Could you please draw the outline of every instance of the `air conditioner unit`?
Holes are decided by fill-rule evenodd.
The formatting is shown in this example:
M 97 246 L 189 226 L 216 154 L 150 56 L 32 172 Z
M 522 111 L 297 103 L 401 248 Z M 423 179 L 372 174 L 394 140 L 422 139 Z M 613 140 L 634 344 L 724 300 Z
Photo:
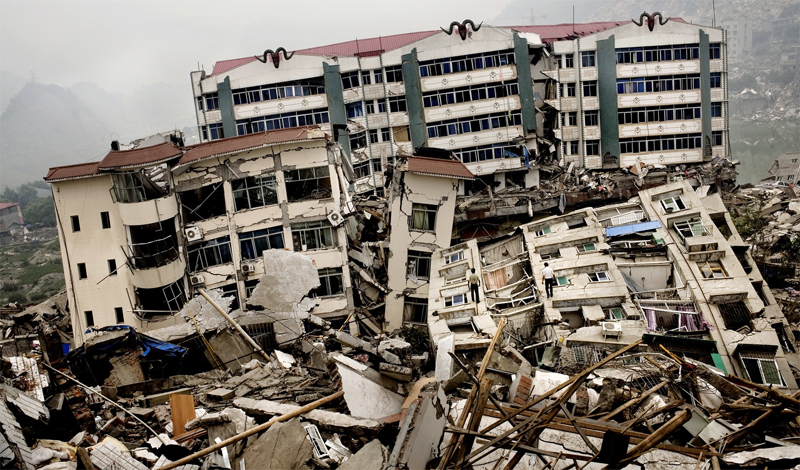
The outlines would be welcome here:
M 334 211 L 327 215 L 328 219 L 333 226 L 337 226 L 341 224 L 343 222 L 344 218 L 340 211 Z
M 602 322 L 602 331 L 604 336 L 604 340 L 607 336 L 612 336 L 618 339 L 622 334 L 622 326 L 620 322 Z
M 204 279 L 203 275 L 199 274 L 195 274 L 190 276 L 190 283 L 194 286 L 203 285 L 204 283 Z
M 251 274 L 255 272 L 255 265 L 252 263 L 243 263 L 241 269 L 242 273 L 245 274 Z
M 186 240 L 190 242 L 198 241 L 202 239 L 202 229 L 197 226 L 188 226 L 184 229 Z

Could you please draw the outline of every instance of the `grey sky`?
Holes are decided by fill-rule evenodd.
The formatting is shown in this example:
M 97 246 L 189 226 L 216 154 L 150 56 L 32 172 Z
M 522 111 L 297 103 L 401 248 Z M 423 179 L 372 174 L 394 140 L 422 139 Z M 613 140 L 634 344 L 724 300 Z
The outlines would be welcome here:
M 498 17 L 510 0 L 491 2 L 475 0 L 409 0 L 394 3 L 356 0 L 302 1 L 203 1 L 129 1 L 87 0 L 77 1 L 1 0 L 0 5 L 0 69 L 28 79 L 32 70 L 40 82 L 68 86 L 81 81 L 94 82 L 109 91 L 130 92 L 138 86 L 155 82 L 184 83 L 189 87 L 189 72 L 195 69 L 199 61 L 209 72 L 215 61 L 257 54 L 268 48 L 284 47 L 291 50 L 361 38 L 438 28 L 456 20 L 490 21 Z

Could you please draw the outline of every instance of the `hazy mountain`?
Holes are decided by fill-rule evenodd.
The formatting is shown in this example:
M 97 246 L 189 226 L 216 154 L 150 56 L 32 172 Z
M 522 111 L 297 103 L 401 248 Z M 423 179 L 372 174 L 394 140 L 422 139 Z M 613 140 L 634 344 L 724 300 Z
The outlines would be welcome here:
M 0 112 L 6 108 L 12 97 L 18 93 L 29 79 L 24 78 L 6 71 L 0 71 Z
M 79 163 L 101 158 L 110 144 L 110 132 L 103 122 L 83 101 L 70 91 L 55 85 L 46 85 L 28 82 L 17 95 L 12 98 L 0 118 L 0 185 L 15 187 L 25 182 L 40 180 L 45 176 L 49 167 Z

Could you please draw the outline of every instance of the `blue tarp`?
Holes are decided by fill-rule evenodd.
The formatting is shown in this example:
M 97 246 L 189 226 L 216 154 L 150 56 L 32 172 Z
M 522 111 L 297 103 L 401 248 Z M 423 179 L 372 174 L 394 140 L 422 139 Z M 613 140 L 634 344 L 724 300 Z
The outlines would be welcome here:
M 650 231 L 657 229 L 662 228 L 661 222 L 657 220 L 639 223 L 610 227 L 606 228 L 606 237 L 610 237 Z
M 115 325 L 100 328 L 88 328 L 85 333 L 96 332 L 101 332 L 125 330 L 127 331 L 126 335 L 115 339 L 92 346 L 92 350 L 106 351 L 115 349 L 122 342 L 131 334 L 135 335 L 143 350 L 141 357 L 145 357 L 155 349 L 160 355 L 164 355 L 181 360 L 187 349 L 170 343 L 164 342 L 140 333 L 137 333 L 133 327 L 126 325 Z M 82 346 L 70 352 L 70 356 L 82 355 L 84 347 Z

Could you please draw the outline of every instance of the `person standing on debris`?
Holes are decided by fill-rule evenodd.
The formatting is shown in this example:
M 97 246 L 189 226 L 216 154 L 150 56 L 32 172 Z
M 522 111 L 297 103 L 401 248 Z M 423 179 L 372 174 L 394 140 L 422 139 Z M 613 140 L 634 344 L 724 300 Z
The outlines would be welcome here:
M 471 273 L 469 277 L 469 282 L 471 294 L 472 301 L 476 303 L 480 301 L 479 298 L 479 292 L 478 288 L 480 284 L 480 279 L 476 272 L 475 268 L 471 268 Z
M 551 298 L 553 295 L 553 286 L 555 283 L 554 273 L 552 269 L 546 261 L 543 266 L 545 266 L 542 272 L 543 276 L 543 282 L 545 287 L 547 298 Z

